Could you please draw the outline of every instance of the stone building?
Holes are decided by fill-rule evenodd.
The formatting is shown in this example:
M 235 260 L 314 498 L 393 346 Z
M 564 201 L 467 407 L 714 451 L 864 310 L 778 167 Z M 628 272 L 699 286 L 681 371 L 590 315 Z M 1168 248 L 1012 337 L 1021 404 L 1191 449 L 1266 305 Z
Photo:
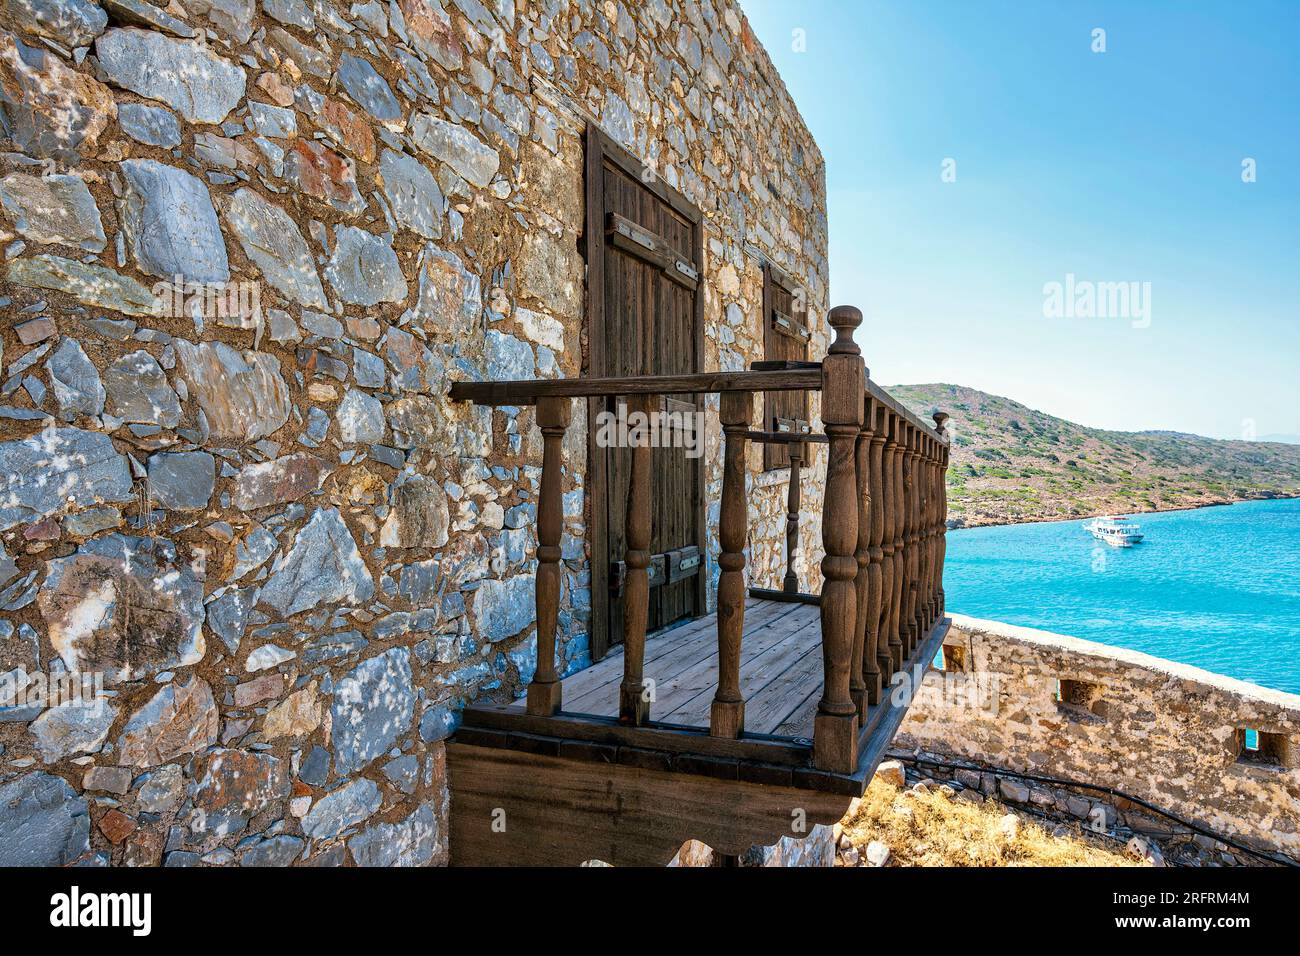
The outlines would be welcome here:
M 592 341 L 615 342 L 630 322 L 614 290 L 601 301 L 605 327 L 591 327 L 586 265 L 604 250 L 604 209 L 586 185 L 604 161 L 630 197 L 686 230 L 663 268 L 690 277 L 696 371 L 740 369 L 772 355 L 763 324 L 775 288 L 804 320 L 808 358 L 824 354 L 827 265 L 823 159 L 735 0 L 368 0 L 169 0 L 0 0 L 0 232 L 5 256 L 0 276 L 0 674 L 0 863 L 125 865 L 428 865 L 448 859 L 445 740 L 465 702 L 517 697 L 533 672 L 533 530 L 541 445 L 530 407 L 491 409 L 450 402 L 449 382 L 600 374 Z M 569 671 L 589 664 L 602 603 L 593 601 L 592 535 L 586 416 L 567 432 L 560 646 Z M 754 583 L 776 586 L 784 563 L 786 469 L 752 451 L 750 551 Z M 713 581 L 720 462 L 716 416 L 710 417 L 702 477 L 706 582 Z M 818 554 L 815 520 L 805 523 L 798 570 L 808 588 Z M 804 494 L 815 510 L 825 465 L 814 457 Z

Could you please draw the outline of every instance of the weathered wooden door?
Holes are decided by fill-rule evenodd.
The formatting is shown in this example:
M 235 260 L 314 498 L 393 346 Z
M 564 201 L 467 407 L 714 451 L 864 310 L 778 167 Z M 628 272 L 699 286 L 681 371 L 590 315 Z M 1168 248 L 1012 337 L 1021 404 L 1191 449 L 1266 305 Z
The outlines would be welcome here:
M 609 377 L 703 371 L 702 293 L 699 288 L 702 236 L 700 211 L 592 125 L 587 131 L 585 252 L 587 257 L 588 350 L 586 375 Z M 704 612 L 704 457 L 690 457 L 681 446 L 656 448 L 652 453 L 652 521 L 649 628 L 655 629 Z M 616 399 L 589 403 L 590 475 L 588 513 L 593 555 L 591 652 L 596 659 L 622 638 L 622 579 L 630 451 L 620 447 L 597 447 L 598 412 L 618 413 Z M 702 408 L 702 396 L 665 397 L 662 409 L 687 414 Z

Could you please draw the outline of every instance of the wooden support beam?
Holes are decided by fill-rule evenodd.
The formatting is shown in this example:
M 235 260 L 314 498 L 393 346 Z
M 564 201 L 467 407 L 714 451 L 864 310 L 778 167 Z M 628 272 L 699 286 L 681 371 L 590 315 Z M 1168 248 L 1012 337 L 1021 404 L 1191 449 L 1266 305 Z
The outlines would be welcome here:
M 746 433 L 753 418 L 754 396 L 750 393 L 723 393 L 720 403 L 720 414 L 725 440 L 723 484 L 719 519 L 720 569 L 717 597 L 718 682 L 711 708 L 710 734 L 717 737 L 738 738 L 744 730 L 744 701 L 740 689 L 740 660 L 746 595 L 744 574 L 745 560 L 744 549 L 747 533 L 746 452 L 747 442 Z
M 649 606 L 649 579 L 647 569 L 651 560 L 651 504 L 650 481 L 652 449 L 646 436 L 631 449 L 631 464 L 625 525 L 626 550 L 625 555 L 626 572 L 623 595 L 624 602 L 624 673 L 620 689 L 619 721 L 636 726 L 643 725 L 649 718 L 649 702 L 642 677 Z M 639 412 L 646 416 L 659 406 L 659 396 L 638 394 L 628 398 L 629 415 Z
M 538 544 L 537 551 L 538 567 L 536 575 L 537 655 L 536 669 L 527 691 L 527 710 L 530 714 L 547 716 L 558 713 L 562 705 L 562 684 L 557 675 L 555 634 L 561 586 L 560 558 L 561 554 L 563 437 L 571 417 L 571 400 L 567 398 L 542 398 L 537 404 L 537 421 L 543 436 L 543 461 L 538 504 L 537 532 Z
M 822 365 L 822 419 L 830 442 L 822 526 L 825 555 L 822 562 L 823 581 L 821 609 L 823 665 L 823 692 L 814 724 L 814 764 L 817 768 L 842 773 L 852 773 L 857 761 L 858 710 L 850 694 L 850 671 L 856 615 L 856 560 L 853 553 L 857 542 L 858 510 L 855 464 L 855 445 L 863 414 L 863 397 L 866 383 L 865 366 L 852 334 L 862 321 L 861 311 L 848 305 L 833 308 L 828 317 L 837 334 Z
M 570 759 L 565 756 L 486 747 L 453 739 L 447 746 L 451 864 L 455 866 L 573 866 L 594 859 L 618 866 L 664 866 L 687 839 L 699 839 L 721 854 L 743 854 L 753 845 L 772 845 L 785 836 L 800 839 L 810 834 L 816 824 L 831 825 L 843 817 L 862 786 L 854 793 L 828 793 L 808 788 L 736 780 L 736 761 L 730 761 L 731 779 L 629 764 Z

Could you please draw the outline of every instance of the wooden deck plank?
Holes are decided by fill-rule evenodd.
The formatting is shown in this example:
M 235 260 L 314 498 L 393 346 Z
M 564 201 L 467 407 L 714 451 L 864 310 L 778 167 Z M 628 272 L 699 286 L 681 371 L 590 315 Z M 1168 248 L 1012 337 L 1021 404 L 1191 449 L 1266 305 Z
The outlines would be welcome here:
M 578 697 L 608 682 L 621 680 L 623 668 L 622 660 L 623 646 L 619 643 L 602 660 L 583 670 L 565 678 L 563 682 L 566 705 Z M 648 636 L 644 660 L 647 664 L 696 639 L 705 631 L 713 633 L 714 615 L 708 614 L 687 623 Z M 746 614 L 756 613 L 759 606 L 772 603 L 753 598 L 746 603 Z
M 814 720 L 821 696 L 822 686 L 819 680 L 813 688 L 770 732 L 775 735 L 812 739 Z
M 673 630 L 648 639 L 643 674 L 648 677 L 653 677 L 658 685 L 712 655 L 716 663 L 717 645 L 714 615 L 706 616 L 678 630 L 693 629 L 683 637 L 675 637 Z M 608 700 L 616 701 L 623 670 L 621 656 L 612 662 L 607 658 L 581 674 L 588 674 L 600 667 L 601 672 L 587 679 L 583 690 L 571 690 L 569 682 L 572 678 L 566 679 L 564 687 L 564 710 L 600 714 L 609 713 Z M 760 601 L 751 614 L 747 608 L 747 625 L 752 619 L 755 634 L 790 615 L 797 606 Z
M 781 619 L 782 626 L 745 634 L 742 640 L 741 692 L 746 701 L 746 728 L 752 732 L 767 732 L 752 722 L 749 712 L 752 701 L 772 682 L 776 681 L 812 647 L 820 644 L 820 614 L 816 608 L 803 605 L 795 612 Z M 671 701 L 672 710 L 663 709 L 670 704 L 661 693 L 659 719 L 691 726 L 707 726 L 716 677 L 717 658 L 715 653 L 712 658 L 697 665 L 692 676 L 701 689 L 696 695 L 684 698 L 680 696 Z M 763 635 L 775 630 L 785 631 L 771 636 L 776 639 L 763 640 Z M 683 681 L 683 690 L 690 685 Z
M 690 726 L 708 727 L 711 704 L 717 684 L 718 657 L 716 646 L 701 649 L 701 655 L 694 663 L 657 682 L 656 698 L 651 710 L 658 720 Z M 800 615 L 795 611 L 771 619 L 765 624 L 743 634 L 741 648 L 742 694 L 744 670 L 757 658 L 764 657 L 789 645 L 792 633 L 800 628 Z
M 752 711 L 753 716 L 749 718 L 753 731 L 759 733 L 771 733 L 810 695 L 821 697 L 824 661 L 820 644 L 805 651 L 777 680 L 772 682 L 760 693 L 756 695 L 747 711 Z M 806 727 L 793 733 L 797 736 L 812 737 L 812 721 Z
M 822 699 L 822 681 L 819 676 L 804 697 L 782 717 L 777 719 L 776 725 L 767 733 L 791 737 L 805 737 L 809 740 L 813 739 L 813 723 L 819 703 Z
M 701 635 L 688 645 L 683 645 L 654 663 L 647 665 L 644 676 L 655 680 L 655 698 L 651 706 L 652 719 L 666 720 L 665 714 L 679 702 L 698 692 L 700 688 L 681 690 L 681 684 L 706 682 L 710 692 L 716 685 L 717 657 L 716 634 L 709 632 Z M 773 643 L 778 643 L 786 632 L 782 624 L 788 614 L 778 612 L 756 627 L 752 635 L 750 653 L 756 653 Z M 618 680 L 604 685 L 595 693 L 590 693 L 582 698 L 581 705 L 587 713 L 612 713 L 610 708 L 617 699 Z

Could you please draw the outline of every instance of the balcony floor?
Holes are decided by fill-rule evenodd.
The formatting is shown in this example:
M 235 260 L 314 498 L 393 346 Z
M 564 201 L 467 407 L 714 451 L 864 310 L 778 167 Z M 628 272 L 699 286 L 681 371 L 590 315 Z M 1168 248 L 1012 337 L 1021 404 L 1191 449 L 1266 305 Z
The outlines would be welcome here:
M 741 662 L 741 691 L 746 702 L 745 723 L 746 733 L 810 739 L 822 684 L 822 663 L 819 607 L 813 604 L 777 602 L 750 597 L 746 603 Z M 648 636 L 643 669 L 644 678 L 654 682 L 650 714 L 654 722 L 707 729 L 718 670 L 716 616 L 707 616 Z M 563 681 L 563 711 L 594 716 L 616 716 L 623 664 L 621 644 L 595 665 Z
M 466 708 L 455 741 L 546 754 L 567 754 L 577 759 L 634 763 L 689 773 L 860 794 L 906 712 L 909 700 L 896 701 L 887 686 L 880 704 L 869 706 L 858 735 L 859 762 L 855 773 L 836 773 L 812 768 L 814 718 L 822 690 L 823 668 L 820 609 L 813 598 L 771 600 L 750 595 L 746 604 L 741 663 L 742 693 L 746 701 L 744 732 L 737 740 L 709 735 L 709 716 L 717 675 L 716 617 L 712 614 L 648 636 L 642 677 L 654 682 L 648 722 L 636 727 L 623 724 L 618 719 L 618 691 L 623 669 L 622 646 L 614 648 L 602 661 L 563 680 L 561 711 L 554 715 L 528 715 L 524 699 L 509 703 L 477 703 Z M 908 671 L 927 670 L 949 626 L 947 617 L 937 622 L 904 664 Z

